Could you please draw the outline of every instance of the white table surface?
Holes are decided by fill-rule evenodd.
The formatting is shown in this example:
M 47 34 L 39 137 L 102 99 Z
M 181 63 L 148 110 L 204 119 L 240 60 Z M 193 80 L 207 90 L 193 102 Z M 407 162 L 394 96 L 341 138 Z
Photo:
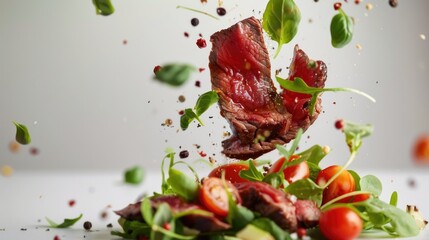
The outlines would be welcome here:
M 16 171 L 13 175 L 8 177 L 0 176 L 0 239 L 50 240 L 57 236 L 61 239 L 120 239 L 110 235 L 110 230 L 121 230 L 117 222 L 117 217 L 113 212 L 138 199 L 142 194 L 160 190 L 161 177 L 159 173 L 147 173 L 144 182 L 140 185 L 136 186 L 124 184 L 122 178 L 122 172 L 42 172 Z M 383 181 L 383 193 L 381 198 L 388 201 L 391 191 L 396 190 L 399 194 L 398 206 L 406 207 L 406 203 L 416 205 L 428 220 L 429 218 L 429 207 L 428 194 L 429 175 L 427 171 L 415 172 L 404 172 L 398 171 L 374 172 L 368 171 L 366 172 L 377 176 Z M 46 216 L 60 224 L 64 218 L 74 218 L 83 213 L 83 218 L 71 228 L 63 229 L 49 228 L 45 218 Z M 411 239 L 429 239 L 429 228 L 426 228 L 419 236 Z M 90 221 L 92 225 L 91 231 L 85 231 L 82 224 L 86 221 Z M 74 206 L 69 206 L 70 199 L 76 201 Z M 111 228 L 106 227 L 110 222 L 114 226 Z M 103 213 L 107 213 L 107 217 L 101 218 Z M 410 184 L 411 180 L 415 184 Z

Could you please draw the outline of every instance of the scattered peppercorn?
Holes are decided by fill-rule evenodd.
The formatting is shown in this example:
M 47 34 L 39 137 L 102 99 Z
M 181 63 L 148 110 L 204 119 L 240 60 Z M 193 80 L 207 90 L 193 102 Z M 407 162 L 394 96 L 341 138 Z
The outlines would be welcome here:
M 192 18 L 191 21 L 191 25 L 195 27 L 196 26 L 199 24 L 199 19 L 197 18 Z
M 205 69 L 206 68 L 199 68 L 199 72 L 203 72 Z
M 88 221 L 85 221 L 83 225 L 84 229 L 88 231 L 92 228 L 92 223 Z
M 75 204 L 76 203 L 75 200 L 69 200 L 68 205 L 71 207 L 73 207 Z
M 128 42 L 125 38 L 122 43 L 124 44 L 122 45 L 127 45 Z
M 184 32 L 184 36 L 187 37 L 189 37 L 189 33 L 188 32 Z
M 397 7 L 398 3 L 398 1 L 396 0 L 389 0 L 389 5 L 392 7 Z
M 197 46 L 200 48 L 205 48 L 207 45 L 206 40 L 202 38 L 199 38 L 196 42 Z
M 60 238 L 57 234 L 54 238 L 54 240 L 60 240 Z
M 336 2 L 335 4 L 334 2 L 334 10 L 336 11 L 340 9 L 342 5 L 340 2 Z
M 201 82 L 197 80 L 195 83 L 196 88 L 197 87 L 201 87 Z
M 185 102 L 186 99 L 184 95 L 180 95 L 178 98 L 179 102 Z
M 180 152 L 179 155 L 179 156 L 181 159 L 186 158 L 189 156 L 189 152 L 186 150 L 184 150 Z
M 108 228 L 112 228 L 113 227 L 112 223 L 110 223 L 105 226 Z
M 15 141 L 11 141 L 9 144 L 9 148 L 10 152 L 15 153 L 17 153 L 18 152 L 20 148 L 20 144 L 19 143 Z
M 362 0 L 355 0 L 355 4 L 359 4 L 361 1 Z
M 101 214 L 101 218 L 104 219 L 106 219 L 108 217 L 108 213 L 105 211 L 104 210 Z
M 224 16 L 226 13 L 226 12 L 225 8 L 222 7 L 218 7 L 217 10 L 216 9 L 218 15 L 220 16 Z
M 31 155 L 38 155 L 39 151 L 39 149 L 35 147 L 31 147 L 33 148 L 29 148 L 31 149 L 29 150 Z
M 180 114 L 178 115 L 183 115 L 184 114 L 184 110 L 180 110 L 178 113 Z

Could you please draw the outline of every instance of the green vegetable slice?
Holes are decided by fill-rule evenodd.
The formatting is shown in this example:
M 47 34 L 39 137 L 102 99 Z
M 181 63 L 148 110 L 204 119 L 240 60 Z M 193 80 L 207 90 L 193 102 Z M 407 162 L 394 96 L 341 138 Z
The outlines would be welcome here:
M 17 122 L 13 121 L 13 123 L 16 127 L 16 131 L 15 140 L 19 143 L 23 145 L 26 145 L 30 143 L 31 141 L 31 137 L 28 130 L 26 126 Z
M 46 217 L 47 222 L 49 223 L 50 227 L 57 228 L 67 228 L 73 225 L 77 222 L 82 218 L 83 214 L 80 214 L 77 218 L 71 219 L 67 219 L 66 217 L 62 223 L 58 224 Z

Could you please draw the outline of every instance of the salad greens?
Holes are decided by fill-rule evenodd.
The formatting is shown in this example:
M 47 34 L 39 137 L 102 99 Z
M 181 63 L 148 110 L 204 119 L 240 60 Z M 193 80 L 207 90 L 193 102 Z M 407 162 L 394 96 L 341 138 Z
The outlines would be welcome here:
M 15 140 L 19 143 L 23 145 L 26 145 L 30 143 L 31 141 L 31 137 L 28 130 L 26 126 L 17 122 L 13 121 L 13 123 L 16 127 L 16 131 Z
M 177 87 L 183 85 L 189 78 L 192 72 L 196 71 L 197 69 L 196 67 L 188 64 L 171 63 L 163 66 L 155 73 L 155 79 L 160 81 L 171 86 Z
M 303 79 L 297 77 L 292 80 L 285 79 L 279 78 L 281 77 L 276 76 L 278 83 L 284 88 L 291 91 L 300 93 L 309 94 L 311 95 L 311 98 L 309 106 L 309 112 L 311 116 L 314 112 L 316 103 L 319 95 L 324 92 L 337 92 L 341 91 L 352 92 L 363 96 L 367 98 L 373 102 L 375 102 L 374 98 L 367 94 L 358 90 L 350 88 L 321 88 L 311 87 L 307 85 Z
M 124 174 L 124 180 L 126 183 L 133 184 L 139 184 L 143 181 L 144 177 L 144 170 L 142 167 L 138 166 L 134 166 L 134 167 L 127 169 Z
M 96 9 L 96 14 L 99 15 L 107 16 L 113 14 L 115 10 L 110 0 L 93 0 L 92 2 Z
M 181 117 L 180 122 L 182 130 L 186 130 L 191 122 L 196 119 L 202 126 L 204 125 L 200 118 L 199 118 L 209 107 L 218 102 L 219 98 L 219 97 L 216 91 L 208 91 L 200 96 L 197 100 L 195 107 L 194 105 L 194 110 L 190 108 L 184 109 L 184 113 Z
M 46 217 L 47 222 L 49 223 L 50 227 L 57 228 L 67 228 L 73 225 L 77 222 L 82 218 L 83 214 L 80 214 L 79 216 L 73 219 L 67 219 L 66 217 L 62 223 L 58 224 Z
M 348 44 L 352 39 L 353 33 L 353 22 L 351 18 L 340 8 L 339 13 L 334 16 L 331 21 L 330 27 L 331 39 L 331 43 L 333 47 L 337 48 L 341 48 Z
M 299 9 L 295 4 L 294 0 L 269 0 L 264 12 L 262 24 L 263 28 L 270 38 L 278 43 L 277 51 L 274 56 L 274 58 L 278 55 L 281 49 L 283 44 L 289 43 L 295 36 L 298 30 L 298 26 L 300 22 L 301 18 L 301 14 Z

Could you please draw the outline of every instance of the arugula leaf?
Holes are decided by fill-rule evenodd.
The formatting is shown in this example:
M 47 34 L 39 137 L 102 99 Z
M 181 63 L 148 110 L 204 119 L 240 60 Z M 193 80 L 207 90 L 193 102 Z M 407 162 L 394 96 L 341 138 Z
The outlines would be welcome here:
M 107 16 L 113 14 L 115 10 L 110 0 L 93 0 L 92 2 L 96 9 L 96 14 L 99 15 Z
M 278 43 L 278 47 L 274 57 L 276 57 L 280 51 L 283 44 L 289 43 L 295 36 L 298 30 L 298 26 L 300 22 L 301 18 L 301 14 L 299 9 L 293 0 L 269 0 L 264 12 L 262 24 L 263 28 L 270 38 Z
M 184 113 L 181 117 L 180 121 L 182 130 L 186 130 L 191 122 L 196 119 L 201 125 L 204 125 L 200 118 L 199 117 L 211 106 L 215 103 L 218 102 L 219 98 L 217 92 L 215 91 L 208 91 L 200 96 L 197 100 L 195 107 L 194 105 L 195 112 L 193 109 L 189 108 L 185 109 Z
M 31 141 L 31 137 L 26 126 L 17 122 L 13 121 L 13 123 L 16 127 L 16 131 L 15 140 L 19 143 L 23 145 L 26 145 L 30 143 Z
M 295 77 L 293 80 L 283 79 L 277 76 L 276 77 L 278 83 L 284 88 L 290 91 L 307 94 L 311 94 L 311 98 L 309 106 L 309 115 L 313 115 L 318 96 L 324 92 L 338 92 L 342 91 L 351 92 L 361 95 L 367 98 L 373 102 L 375 102 L 374 98 L 367 94 L 358 90 L 350 88 L 321 88 L 311 87 L 307 85 L 303 79 Z
M 262 217 L 263 218 L 258 218 L 252 221 L 251 224 L 269 233 L 277 240 L 292 240 L 292 239 L 289 233 L 285 231 L 281 228 L 274 222 L 271 219 Z
M 360 188 L 362 191 L 366 191 L 370 192 L 376 197 L 380 196 L 382 191 L 382 184 L 380 180 L 376 177 L 372 175 L 368 175 L 363 177 L 362 177 L 359 182 L 360 184 Z
M 197 195 L 198 195 L 199 183 L 193 178 L 185 174 L 180 171 L 170 167 L 169 172 L 169 177 L 167 180 L 167 182 L 171 187 L 174 192 L 188 201 L 192 201 L 192 200 L 196 199 Z
M 287 183 L 287 181 L 284 181 L 284 173 L 282 172 L 279 172 L 275 173 L 270 173 L 265 176 L 262 181 L 267 183 L 274 187 L 274 188 L 278 188 L 283 184 Z
M 293 195 L 294 195 L 299 199 L 306 199 L 315 201 L 318 206 L 320 206 L 322 199 L 323 188 L 318 185 L 313 181 L 310 179 L 306 178 L 294 182 L 287 186 L 285 190 L 287 192 Z
M 73 225 L 82 218 L 83 214 L 80 214 L 77 218 L 71 219 L 67 219 L 66 217 L 62 223 L 58 224 L 49 219 L 50 218 L 45 217 L 50 226 L 50 227 L 57 228 L 67 228 Z
M 254 161 L 249 161 L 249 169 L 247 170 L 242 170 L 239 172 L 239 176 L 244 179 L 246 179 L 252 181 L 262 181 L 264 178 L 263 174 L 256 168 L 253 162 Z
M 138 166 L 134 166 L 134 167 L 127 169 L 124 174 L 124 180 L 126 183 L 133 184 L 139 184 L 143 181 L 144 177 L 144 171 L 142 167 Z
M 314 182 L 316 179 L 318 174 L 321 170 L 320 166 L 319 165 L 320 162 L 328 153 L 324 148 L 319 145 L 315 145 L 304 151 L 297 154 L 297 155 L 301 156 L 300 158 L 304 161 L 306 161 L 309 167 L 310 173 L 310 177 Z
M 164 65 L 160 69 L 160 70 L 155 73 L 155 79 L 167 84 L 175 87 L 183 85 L 189 78 L 192 72 L 197 70 L 198 69 L 194 66 L 187 64 L 172 63 Z
M 352 40 L 353 32 L 353 22 L 351 18 L 340 8 L 339 13 L 334 16 L 331 21 L 330 27 L 331 39 L 331 43 L 333 47 L 337 48 L 341 48 L 346 45 Z
M 347 146 L 348 144 L 351 153 L 352 152 L 357 152 L 360 147 L 361 147 L 362 143 L 362 138 L 366 137 L 372 134 L 373 130 L 373 126 L 369 124 L 358 124 L 347 121 L 344 121 L 343 133 L 344 132 L 345 133 Z

